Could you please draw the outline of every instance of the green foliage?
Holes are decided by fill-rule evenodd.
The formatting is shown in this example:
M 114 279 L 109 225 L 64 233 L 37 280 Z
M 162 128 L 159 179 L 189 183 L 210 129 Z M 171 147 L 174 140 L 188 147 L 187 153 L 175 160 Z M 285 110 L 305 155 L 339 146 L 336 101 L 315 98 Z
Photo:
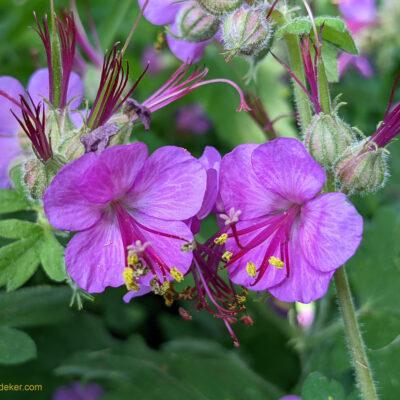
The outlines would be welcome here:
M 337 382 L 333 380 L 330 380 L 321 374 L 317 372 L 313 372 L 308 376 L 303 385 L 302 390 L 302 400 L 345 400 L 345 396 L 343 387 Z
M 161 351 L 157 352 L 147 347 L 141 338 L 133 337 L 124 346 L 117 346 L 114 350 L 83 354 L 78 354 L 57 369 L 58 374 L 74 375 L 78 374 L 88 379 L 111 381 L 113 388 L 110 399 L 127 399 L 135 396 L 157 400 L 169 398 L 178 400 L 189 398 L 195 400 L 218 400 L 224 398 L 234 399 L 264 400 L 273 399 L 280 395 L 279 391 L 252 371 L 244 362 L 233 353 L 212 342 L 190 339 L 170 342 L 165 344 Z
M 32 339 L 25 333 L 21 331 L 14 329 L 6 327 L 2 327 L 0 330 L 0 364 L 16 364 L 28 361 L 36 356 L 36 346 Z
M 321 30 L 322 34 L 322 39 L 334 45 L 338 48 L 346 52 L 353 54 L 359 54 L 355 43 L 343 20 L 337 17 L 323 16 L 315 18 L 315 24 L 318 30 Z M 282 38 L 285 34 L 305 35 L 312 34 L 313 26 L 309 17 L 299 17 L 290 21 L 279 28 L 276 33 L 276 38 Z

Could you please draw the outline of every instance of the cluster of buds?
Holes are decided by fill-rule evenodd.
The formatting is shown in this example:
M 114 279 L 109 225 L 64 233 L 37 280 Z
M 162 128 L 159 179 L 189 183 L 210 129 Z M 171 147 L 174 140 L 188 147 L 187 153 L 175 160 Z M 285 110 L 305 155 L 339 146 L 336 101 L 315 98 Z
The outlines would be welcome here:
M 225 0 L 221 1 L 213 0 L 198 0 L 194 1 L 190 1 L 181 8 L 176 19 L 176 23 L 178 32 L 173 36 L 188 42 L 203 42 L 212 39 L 221 29 L 221 37 L 228 59 L 236 55 L 253 58 L 259 58 L 267 53 L 270 48 L 273 28 L 270 16 L 276 5 L 277 1 L 270 5 L 263 1 Z

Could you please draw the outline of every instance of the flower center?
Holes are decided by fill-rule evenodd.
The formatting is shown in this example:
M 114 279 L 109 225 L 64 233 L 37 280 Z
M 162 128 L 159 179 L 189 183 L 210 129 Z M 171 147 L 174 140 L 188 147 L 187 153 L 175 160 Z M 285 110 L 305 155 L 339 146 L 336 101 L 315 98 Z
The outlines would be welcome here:
M 246 270 L 249 276 L 256 279 L 251 286 L 256 285 L 262 278 L 271 266 L 279 269 L 286 268 L 286 276 L 288 277 L 290 273 L 289 244 L 293 224 L 300 212 L 300 206 L 294 205 L 288 209 L 278 213 L 266 215 L 265 217 L 250 226 L 240 230 L 237 229 L 236 223 L 229 226 L 228 233 L 219 237 L 218 244 L 225 241 L 229 238 L 233 238 L 239 250 L 230 256 L 226 266 L 230 266 L 242 258 L 247 256 L 249 252 L 267 241 L 269 241 L 262 260 L 261 265 L 256 265 L 253 261 L 249 259 L 246 264 Z M 250 240 L 245 243 L 245 236 L 253 234 Z
M 144 225 L 136 220 L 133 216 L 129 214 L 123 206 L 119 202 L 111 204 L 116 215 L 125 251 L 126 267 L 123 273 L 124 280 L 128 290 L 137 291 L 140 289 L 139 279 L 151 272 L 154 277 L 150 283 L 153 290 L 161 293 L 166 291 L 169 287 L 167 275 L 178 282 L 183 279 L 183 274 L 175 266 L 169 266 L 157 252 L 152 241 L 148 241 L 144 232 L 157 236 L 179 241 L 181 246 L 189 241 L 181 237 L 164 232 L 159 231 Z

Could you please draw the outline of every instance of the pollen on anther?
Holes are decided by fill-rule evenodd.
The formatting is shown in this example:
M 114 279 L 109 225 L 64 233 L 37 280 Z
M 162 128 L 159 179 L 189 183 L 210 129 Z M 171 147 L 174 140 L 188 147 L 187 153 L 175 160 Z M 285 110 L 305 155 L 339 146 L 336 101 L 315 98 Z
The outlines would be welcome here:
M 222 258 L 221 256 L 222 261 L 227 262 L 229 262 L 233 255 L 233 253 L 229 251 L 225 251 L 222 256 Z
M 273 256 L 271 256 L 268 261 L 270 265 L 271 265 L 277 268 L 278 269 L 282 269 L 284 267 L 284 263 L 280 258 Z
M 228 238 L 228 234 L 224 233 L 222 234 L 218 237 L 214 239 L 214 243 L 218 245 L 222 245 L 225 244 Z
M 249 276 L 253 278 L 255 277 L 257 273 L 257 269 L 254 263 L 252 262 L 248 262 L 246 265 L 246 271 Z
M 137 291 L 141 288 L 140 287 L 136 280 L 135 281 L 134 272 L 131 267 L 126 267 L 123 271 L 123 276 L 124 282 L 126 286 L 127 290 L 133 291 Z
M 184 278 L 184 276 L 176 267 L 172 267 L 170 271 L 170 274 L 173 279 L 178 282 L 182 282 Z

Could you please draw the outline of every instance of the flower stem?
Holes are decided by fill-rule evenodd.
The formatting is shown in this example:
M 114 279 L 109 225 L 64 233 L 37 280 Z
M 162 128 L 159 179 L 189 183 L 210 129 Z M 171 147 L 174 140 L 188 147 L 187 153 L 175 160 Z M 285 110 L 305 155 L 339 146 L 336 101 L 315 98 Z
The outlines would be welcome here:
M 364 343 L 360 330 L 356 315 L 353 301 L 344 265 L 335 272 L 335 285 L 341 313 L 344 324 L 345 333 L 348 341 L 348 346 L 356 376 L 357 383 L 363 400 L 378 400 L 378 394 L 375 386 Z
M 285 35 L 285 40 L 288 52 L 289 66 L 294 75 L 304 84 L 306 83 L 305 73 L 300 51 L 299 39 L 296 35 L 290 34 Z M 295 83 L 293 83 L 294 87 L 293 90 L 299 121 L 300 128 L 304 132 L 311 123 L 312 115 L 311 107 L 307 96 L 301 88 Z

